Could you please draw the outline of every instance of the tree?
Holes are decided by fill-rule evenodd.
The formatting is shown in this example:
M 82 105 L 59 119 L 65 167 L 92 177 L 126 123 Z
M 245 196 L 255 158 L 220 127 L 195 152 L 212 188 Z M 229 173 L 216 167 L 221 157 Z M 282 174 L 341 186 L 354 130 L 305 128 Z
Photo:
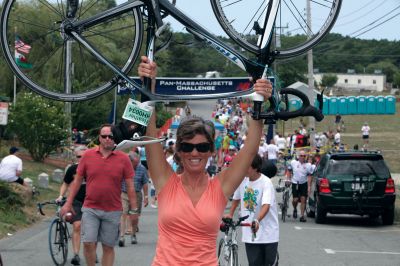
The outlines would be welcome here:
M 63 110 L 63 104 L 60 102 L 56 102 L 48 100 L 38 95 L 31 93 L 20 93 L 18 96 L 18 103 L 10 109 L 10 120 L 9 129 L 15 133 L 18 137 L 20 144 L 27 149 L 32 157 L 36 161 L 42 161 L 53 151 L 62 145 L 62 141 L 67 138 L 69 130 L 64 128 L 66 124 L 66 116 Z
M 324 74 L 322 77 L 320 84 L 323 87 L 331 87 L 337 83 L 338 77 L 336 75 L 332 74 Z
M 397 87 L 397 88 L 400 87 L 400 71 L 399 71 L 395 73 L 393 79 L 393 85 Z

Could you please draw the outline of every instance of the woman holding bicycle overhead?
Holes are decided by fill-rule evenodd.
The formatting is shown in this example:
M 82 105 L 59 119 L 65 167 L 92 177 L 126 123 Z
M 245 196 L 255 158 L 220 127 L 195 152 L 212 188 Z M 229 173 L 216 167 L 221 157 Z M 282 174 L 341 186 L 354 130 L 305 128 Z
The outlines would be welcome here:
M 217 265 L 216 248 L 216 241 L 219 229 L 219 225 L 228 199 L 240 184 L 258 149 L 259 141 L 262 135 L 263 121 L 250 120 L 246 143 L 234 159 L 229 168 L 219 173 L 212 179 L 208 176 L 205 170 L 208 159 L 214 153 L 214 135 L 212 126 L 199 117 L 191 117 L 181 122 L 177 130 L 176 147 L 176 155 L 179 159 L 182 170 L 181 174 L 176 174 L 165 160 L 161 144 L 150 144 L 146 148 L 149 170 L 158 194 L 159 208 L 158 224 L 159 232 L 156 254 L 152 265 Z M 138 70 L 139 76 L 155 79 L 157 71 L 156 63 L 149 61 L 147 57 L 142 57 Z M 261 79 L 254 84 L 255 91 L 267 99 L 271 96 L 272 86 L 267 80 Z M 155 137 L 157 132 L 155 124 L 155 114 L 153 113 L 148 126 L 146 135 Z

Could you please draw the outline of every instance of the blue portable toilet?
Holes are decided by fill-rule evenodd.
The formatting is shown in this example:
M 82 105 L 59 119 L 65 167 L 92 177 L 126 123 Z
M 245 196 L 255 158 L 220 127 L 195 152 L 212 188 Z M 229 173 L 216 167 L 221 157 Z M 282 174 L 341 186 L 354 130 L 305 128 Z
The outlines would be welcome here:
M 335 115 L 337 114 L 339 110 L 338 109 L 338 98 L 336 97 L 330 97 L 329 102 L 329 114 L 331 115 Z
M 376 114 L 377 110 L 376 109 L 376 100 L 375 96 L 374 96 L 371 95 L 366 97 L 367 105 L 367 113 L 370 114 Z
M 302 103 L 300 99 L 292 98 L 291 100 L 290 98 L 289 105 L 289 110 L 292 111 L 300 109 L 301 105 L 302 105 Z
M 388 114 L 395 114 L 396 112 L 396 98 L 394 96 L 390 95 L 384 97 L 385 99 L 385 113 Z
M 367 101 L 365 96 L 358 96 L 356 97 L 357 101 L 357 114 L 366 114 L 367 112 Z
M 355 96 L 348 96 L 347 99 L 347 108 L 348 114 L 357 114 L 357 100 Z
M 322 112 L 324 115 L 328 115 L 329 113 L 329 97 L 325 97 L 324 95 L 323 100 L 323 105 Z M 314 106 L 319 109 L 319 103 L 317 99 L 315 99 Z
M 348 102 L 346 97 L 338 97 L 338 110 L 339 114 L 343 115 L 347 115 L 348 113 L 348 108 L 347 104 Z
M 374 97 L 376 98 L 376 113 L 379 114 L 385 114 L 385 105 L 386 105 L 384 96 L 381 95 L 379 96 Z

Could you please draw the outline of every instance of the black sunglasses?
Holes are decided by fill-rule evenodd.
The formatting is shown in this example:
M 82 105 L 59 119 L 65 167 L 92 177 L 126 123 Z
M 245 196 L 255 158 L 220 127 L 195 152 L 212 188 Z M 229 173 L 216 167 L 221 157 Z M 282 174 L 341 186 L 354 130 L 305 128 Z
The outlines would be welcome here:
M 81 158 L 83 156 L 77 155 L 76 158 Z
M 101 138 L 105 139 L 108 138 L 112 140 L 114 140 L 114 136 L 112 135 L 101 135 L 100 134 Z
M 185 152 L 192 152 L 195 147 L 197 151 L 201 153 L 205 153 L 210 151 L 211 149 L 211 144 L 207 142 L 195 144 L 187 143 L 184 142 L 180 144 L 180 151 Z

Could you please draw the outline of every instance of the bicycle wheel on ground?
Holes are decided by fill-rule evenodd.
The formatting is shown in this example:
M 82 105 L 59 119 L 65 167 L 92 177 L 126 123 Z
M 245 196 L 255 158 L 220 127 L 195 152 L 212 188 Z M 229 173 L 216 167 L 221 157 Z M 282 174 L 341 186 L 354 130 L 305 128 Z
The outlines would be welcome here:
M 226 257 L 225 256 L 225 244 L 224 239 L 220 239 L 220 240 L 218 244 L 217 254 L 218 262 L 218 266 L 223 266 L 228 265 L 228 261 Z
M 1 16 L 1 45 L 7 62 L 14 73 L 27 87 L 44 96 L 52 99 L 64 101 L 80 101 L 94 98 L 112 89 L 116 84 L 115 74 L 106 66 L 100 62 L 82 45 L 73 39 L 71 33 L 71 23 L 81 22 L 111 7 L 110 3 L 104 1 L 84 0 L 63 0 L 57 1 L 43 0 L 4 0 Z M 139 8 L 134 8 L 124 13 L 118 13 L 113 17 L 105 19 L 95 25 L 85 25 L 75 29 L 93 48 L 115 66 L 121 68 L 124 73 L 128 73 L 132 69 L 141 47 L 143 31 L 143 25 L 142 16 Z M 77 6 L 76 14 L 72 17 L 67 18 L 68 7 L 75 2 Z
M 342 0 L 334 0 L 330 1 L 322 0 L 309 1 L 301 0 L 282 0 L 279 4 L 278 10 L 275 22 L 274 37 L 272 48 L 280 52 L 276 55 L 276 59 L 292 57 L 301 54 L 315 46 L 330 30 L 333 26 L 340 11 Z M 253 53 L 257 54 L 261 51 L 257 43 L 259 36 L 252 27 L 256 21 L 260 27 L 264 27 L 264 18 L 269 5 L 276 0 L 243 0 L 239 1 L 235 0 L 211 0 L 213 10 L 217 19 L 229 37 L 230 37 L 243 48 Z M 310 2 L 311 14 L 311 22 L 308 22 L 305 10 L 307 10 L 307 2 Z
M 56 218 L 52 222 L 49 229 L 49 233 L 48 237 L 50 254 L 53 261 L 57 266 L 59 265 L 63 265 L 66 263 L 68 252 L 68 238 L 67 238 L 65 225 Z
M 238 253 L 238 246 L 236 245 L 232 245 L 231 254 L 231 263 L 228 265 L 233 266 L 239 266 Z
M 284 223 L 287 215 L 288 203 L 287 195 L 286 192 L 283 192 L 283 197 L 282 202 L 283 200 L 281 207 L 282 205 L 281 214 L 281 218 Z

